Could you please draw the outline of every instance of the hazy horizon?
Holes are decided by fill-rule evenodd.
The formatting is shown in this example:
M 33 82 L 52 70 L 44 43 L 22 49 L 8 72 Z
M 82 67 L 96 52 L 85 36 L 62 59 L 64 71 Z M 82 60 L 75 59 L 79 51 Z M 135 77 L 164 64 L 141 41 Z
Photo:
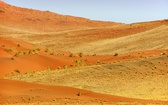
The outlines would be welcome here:
M 3 0 L 5 2 L 9 4 L 17 6 L 26 8 L 30 8 L 40 10 L 48 10 L 59 14 L 76 16 L 88 18 L 94 20 L 111 21 L 115 22 L 130 23 L 139 22 L 157 20 L 168 19 L 168 13 L 167 15 L 168 5 L 168 1 L 166 0 L 120 0 L 112 1 L 108 0 L 100 1 L 95 0 L 89 1 L 90 0 L 80 1 L 71 0 L 67 1 L 63 0 L 59 1 L 52 1 L 48 2 L 47 0 L 34 0 L 36 1 L 28 0 Z

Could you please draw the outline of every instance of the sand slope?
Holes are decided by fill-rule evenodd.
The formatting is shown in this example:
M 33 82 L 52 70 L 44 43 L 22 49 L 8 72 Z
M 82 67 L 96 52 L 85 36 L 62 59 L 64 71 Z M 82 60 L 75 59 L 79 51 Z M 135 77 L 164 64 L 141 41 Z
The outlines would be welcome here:
M 167 67 L 168 69 L 168 59 L 167 55 L 161 55 L 149 58 L 144 56 L 140 54 L 137 55 L 141 56 L 139 60 L 134 60 L 119 62 L 108 64 L 93 66 L 88 66 L 72 69 L 63 70 L 49 71 L 40 72 L 31 75 L 29 74 L 11 77 L 8 78 L 19 80 L 33 82 L 42 84 L 66 86 L 74 87 L 93 91 L 103 93 L 120 96 L 126 97 L 143 99 L 168 100 L 167 89 L 168 79 L 167 81 L 168 72 Z
M 12 37 L 22 39 L 26 41 L 40 46 L 44 46 L 48 48 L 53 48 L 59 50 L 74 52 L 93 53 L 91 54 L 97 53 L 102 54 L 106 53 L 111 54 L 117 52 L 123 53 L 142 50 L 155 49 L 160 49 L 167 48 L 166 44 L 167 40 L 167 28 L 168 22 L 167 20 L 163 20 L 147 22 L 136 23 L 130 24 L 124 24 L 111 22 L 107 22 L 93 21 L 88 19 L 70 16 L 65 16 L 54 13 L 47 11 L 41 11 L 23 8 L 12 6 L 5 3 L 1 1 L 0 3 L 1 7 L 0 10 L 2 11 L 0 17 L 0 36 L 7 37 Z M 152 38 L 149 40 L 144 40 L 148 38 Z M 161 44 L 165 42 L 165 45 Z M 150 43 L 150 45 L 146 45 L 146 44 Z M 135 43 L 136 42 L 134 45 L 131 43 Z M 143 49 L 142 47 L 145 45 Z M 142 44 L 140 43 L 145 42 Z
M 79 29 L 92 27 L 109 26 L 114 25 L 119 23 L 111 22 L 93 21 L 85 18 L 70 16 L 66 16 L 58 14 L 48 11 L 41 11 L 30 9 L 22 8 L 14 6 L 7 4 L 2 1 L 0 1 L 0 21 L 1 21 L 0 25 L 10 28 L 17 29 L 24 31 L 41 32 L 51 32 L 55 31 L 68 30 L 75 29 L 79 28 Z
M 95 53 L 108 54 L 119 53 L 123 53 L 135 51 L 149 50 L 154 49 L 167 49 L 168 47 L 168 26 L 166 25 L 164 25 L 150 30 L 148 31 L 140 32 L 140 33 L 127 36 L 111 39 L 99 39 L 101 40 L 85 43 L 79 46 L 72 48 L 71 51 L 76 52 L 80 51 L 86 53 Z
M 70 103 L 78 101 L 79 102 L 82 104 L 83 103 L 91 103 L 91 104 L 96 102 L 101 104 L 101 102 L 109 103 L 122 102 L 131 102 L 144 103 L 148 102 L 153 103 L 166 103 L 168 102 L 158 101 L 148 101 L 136 99 L 127 98 L 115 96 L 106 95 L 104 94 L 100 94 L 84 90 L 67 87 L 59 86 L 53 86 L 41 85 L 30 83 L 21 82 L 17 81 L 6 80 L 0 79 L 1 88 L 0 91 L 0 104 L 11 103 L 25 103 L 40 102 L 44 102 L 48 101 L 50 102 L 54 101 L 57 103 Z
M 116 62 L 120 61 L 133 60 L 139 59 L 141 57 L 136 53 L 142 53 L 141 56 L 147 56 L 148 57 L 152 55 L 160 55 L 160 54 L 168 51 L 164 50 L 147 51 L 141 52 L 133 52 L 129 54 L 120 54 L 116 56 L 112 55 L 86 55 L 82 53 L 81 52 L 82 56 L 80 57 L 78 53 L 71 53 L 67 52 L 49 49 L 44 49 L 18 39 L 10 38 L 0 38 L 0 68 L 0 76 L 2 77 L 4 76 L 15 75 L 19 73 L 23 74 L 27 72 L 34 72 L 46 70 L 54 70 L 58 68 L 61 69 L 76 67 L 88 65 L 102 64 Z M 128 56 L 131 54 L 133 56 Z M 70 55 L 72 54 L 72 58 Z

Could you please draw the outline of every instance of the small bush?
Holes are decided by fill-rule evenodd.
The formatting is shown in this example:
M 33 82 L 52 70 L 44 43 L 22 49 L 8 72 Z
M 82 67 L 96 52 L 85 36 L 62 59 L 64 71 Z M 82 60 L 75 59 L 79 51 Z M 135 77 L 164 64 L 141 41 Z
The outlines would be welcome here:
M 38 54 L 38 50 L 29 50 L 29 52 L 27 53 L 32 54 Z
M 168 53 L 164 52 L 162 53 L 160 54 L 162 55 L 166 55 Z
M 52 69 L 48 66 L 47 69 L 49 71 Z
M 11 60 L 14 60 L 14 58 L 11 58 Z
M 2 45 L 2 47 L 5 47 L 5 45 Z
M 20 74 L 20 71 L 18 70 L 13 70 L 17 73 Z
M 38 48 L 35 50 L 39 51 L 42 49 Z
M 75 65 L 72 64 L 69 66 L 73 67 Z
M 67 65 L 64 65 L 63 68 L 66 69 L 67 69 Z
M 23 52 L 18 52 L 13 56 L 19 57 L 17 56 L 25 55 L 27 53 Z
M 74 54 L 70 53 L 69 57 L 73 57 L 73 55 Z
M 75 64 L 76 62 L 77 66 L 82 66 L 86 64 L 82 61 L 84 60 L 75 60 Z
M 78 91 L 77 96 L 81 96 L 81 92 L 79 92 Z
M 115 53 L 114 56 L 118 56 L 118 53 Z
M 14 50 L 10 49 L 7 49 L 7 52 L 12 52 Z
M 47 52 L 50 52 L 50 49 L 46 48 L 45 51 L 45 52 L 49 53 Z
M 96 54 L 93 54 L 93 56 L 96 56 Z
M 60 70 L 61 68 L 59 65 L 57 69 Z
M 79 56 L 82 57 L 83 57 L 83 53 L 79 53 Z
M 53 52 L 51 53 L 50 54 L 50 55 L 54 55 L 54 52 Z

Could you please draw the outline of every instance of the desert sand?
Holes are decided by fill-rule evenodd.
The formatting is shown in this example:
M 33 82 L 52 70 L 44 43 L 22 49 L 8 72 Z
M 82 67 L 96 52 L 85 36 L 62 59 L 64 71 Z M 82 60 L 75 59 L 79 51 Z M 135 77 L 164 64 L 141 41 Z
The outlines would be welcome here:
M 168 93 L 167 89 L 168 82 L 167 78 L 168 74 L 168 20 L 160 20 L 128 24 L 113 22 L 96 21 L 80 17 L 69 16 L 57 14 L 49 11 L 42 11 L 18 7 L 10 5 L 0 0 L 0 85 L 0 104 L 5 105 L 66 105 L 117 105 L 132 105 L 143 104 L 147 105 L 164 104 L 168 104 Z

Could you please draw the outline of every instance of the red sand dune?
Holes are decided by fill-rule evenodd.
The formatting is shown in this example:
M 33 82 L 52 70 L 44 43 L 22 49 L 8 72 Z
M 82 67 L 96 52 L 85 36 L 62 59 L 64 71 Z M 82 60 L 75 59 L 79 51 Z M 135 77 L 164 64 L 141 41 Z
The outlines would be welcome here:
M 115 38 L 121 37 L 134 34 L 147 31 L 148 30 L 150 30 L 163 25 L 166 24 L 168 24 L 168 21 L 166 20 L 161 20 L 159 21 L 155 21 L 145 22 L 129 24 L 125 24 L 114 27 L 110 27 L 106 28 L 107 27 L 102 28 L 92 29 L 76 31 L 77 32 L 69 32 L 72 34 L 76 35 L 77 38 L 82 38 L 80 39 L 86 41 L 90 40 L 88 41 L 93 41 L 98 39 Z
M 160 53 L 167 52 L 168 52 L 167 50 L 155 50 L 138 52 L 134 52 L 127 54 L 122 54 L 117 56 L 111 55 L 94 55 L 96 56 L 90 55 L 84 55 L 81 57 L 80 58 L 78 54 L 72 54 L 75 56 L 71 57 L 69 55 L 71 54 L 66 52 L 61 51 L 57 51 L 45 52 L 45 49 L 41 49 L 40 51 L 37 51 L 37 47 L 31 44 L 25 42 L 21 40 L 10 38 L 0 38 L 0 77 L 5 76 L 5 74 L 11 74 L 12 72 L 17 74 L 17 73 L 13 71 L 18 70 L 22 73 L 46 70 L 48 68 L 52 69 L 52 70 L 56 69 L 60 66 L 62 69 L 66 65 L 68 68 L 73 67 L 84 65 L 91 65 L 107 63 L 117 62 L 140 59 L 141 56 L 146 57 L 144 56 L 150 57 L 152 55 L 158 56 L 162 54 Z M 34 50 L 38 52 L 37 53 L 37 54 L 32 53 L 28 53 Z M 19 54 L 21 55 L 16 56 L 14 55 Z M 82 60 L 82 62 L 79 61 Z
M 40 11 L 31 9 L 27 9 L 14 6 L 12 6 L 1 1 L 0 2 L 0 17 L 1 25 L 8 26 L 6 27 L 18 28 L 24 30 L 46 32 L 50 32 L 64 30 L 75 29 L 79 29 L 93 27 L 110 26 L 118 24 L 119 23 L 111 22 L 93 21 L 85 18 L 69 16 L 65 15 L 61 15 L 48 11 Z
M 59 102 L 59 100 L 61 100 L 65 102 L 67 101 L 71 102 L 79 100 L 78 101 L 81 103 L 88 103 L 99 102 L 97 103 L 104 102 L 108 103 L 123 102 L 129 102 L 148 103 L 168 103 L 168 102 L 160 101 L 156 101 L 144 100 L 127 98 L 116 96 L 102 94 L 96 93 L 89 91 L 73 88 L 61 86 L 51 86 L 36 84 L 23 82 L 8 80 L 0 79 L 1 88 L 0 89 L 0 104 L 9 103 L 22 103 L 43 102 L 53 101 Z

